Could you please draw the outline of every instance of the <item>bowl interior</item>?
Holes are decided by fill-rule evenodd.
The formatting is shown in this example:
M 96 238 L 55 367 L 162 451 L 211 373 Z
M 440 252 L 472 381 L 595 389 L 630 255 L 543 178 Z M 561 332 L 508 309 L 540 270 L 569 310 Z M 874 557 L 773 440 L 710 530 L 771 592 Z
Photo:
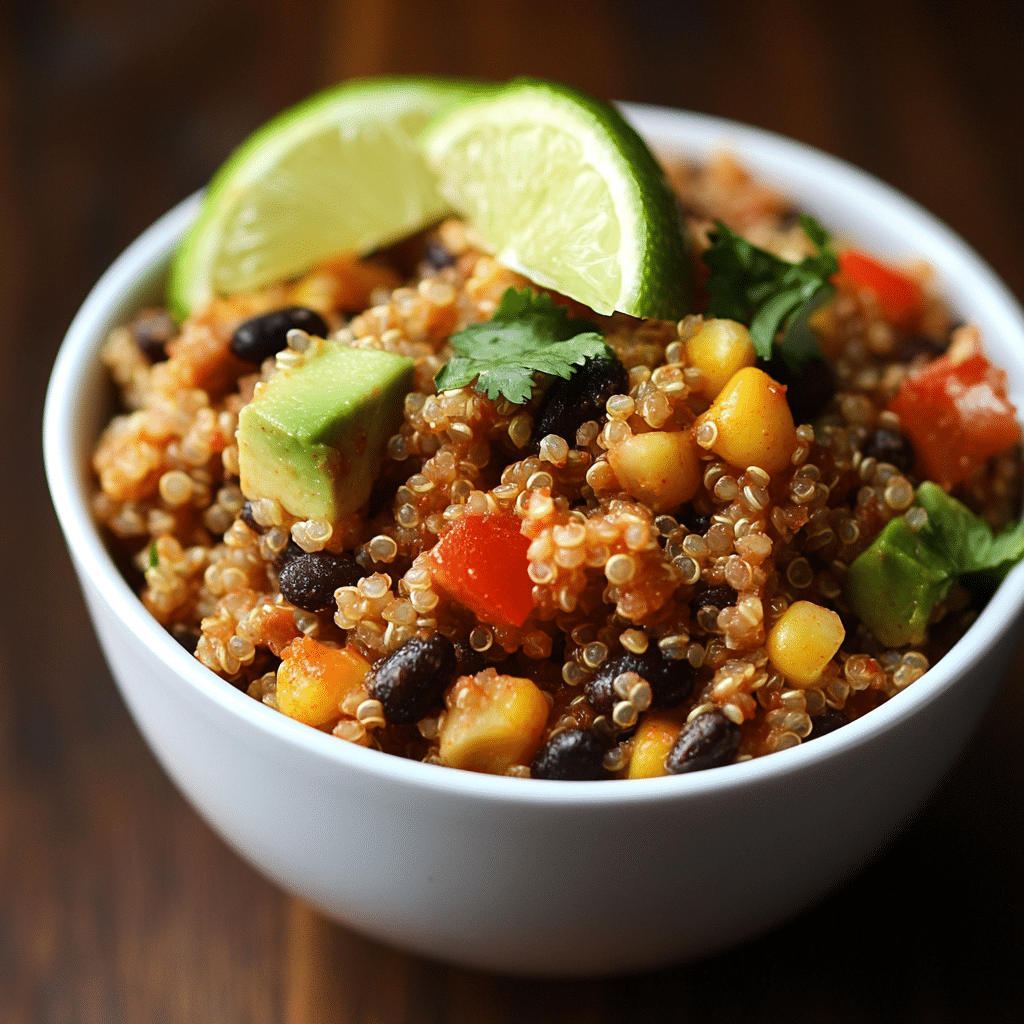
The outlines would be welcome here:
M 151 618 L 123 579 L 106 550 L 89 512 L 91 450 L 112 406 L 112 391 L 97 355 L 106 334 L 144 304 L 158 301 L 170 256 L 200 206 L 195 195 L 165 215 L 128 248 L 96 285 L 69 329 L 50 381 L 44 421 L 44 455 L 53 501 L 77 568 L 162 661 L 169 663 L 187 684 L 245 720 L 258 733 L 302 747 L 328 760 L 355 765 L 370 774 L 420 787 L 461 791 L 468 797 L 544 803 L 675 801 L 690 793 L 757 785 L 828 758 L 896 725 L 951 685 L 1007 630 L 1024 603 L 1024 565 L 1016 568 L 963 639 L 925 677 L 871 713 L 817 741 L 750 762 L 678 777 L 602 784 L 549 782 L 478 775 L 412 762 L 342 742 L 301 725 L 253 701 L 195 661 Z M 624 112 L 658 150 L 698 159 L 720 150 L 731 151 L 764 180 L 782 190 L 829 227 L 835 235 L 895 261 L 924 257 L 935 269 L 937 285 L 959 316 L 980 326 L 989 356 L 1008 373 L 1010 395 L 1019 408 L 1024 406 L 1024 314 L 1014 298 L 984 262 L 959 237 L 910 200 L 870 176 L 828 155 L 766 132 L 711 117 L 627 104 Z

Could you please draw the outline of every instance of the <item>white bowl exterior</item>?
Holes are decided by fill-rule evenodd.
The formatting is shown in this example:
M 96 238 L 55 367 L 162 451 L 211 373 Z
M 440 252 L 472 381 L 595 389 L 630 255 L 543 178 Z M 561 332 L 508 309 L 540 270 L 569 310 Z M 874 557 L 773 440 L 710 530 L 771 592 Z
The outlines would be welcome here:
M 200 813 L 240 854 L 278 883 L 347 925 L 418 953 L 487 969 L 533 974 L 597 974 L 644 969 L 714 951 L 772 926 L 806 906 L 857 867 L 895 833 L 937 782 L 977 723 L 1014 650 L 1024 571 L 1018 567 L 966 637 L 929 675 L 873 713 L 818 741 L 756 761 L 679 778 L 610 783 L 555 783 L 481 776 L 410 762 L 337 741 L 266 709 L 195 663 L 148 615 L 111 563 L 88 513 L 87 458 L 108 406 L 96 353 L 107 331 L 151 293 L 197 203 L 194 198 L 164 217 L 118 260 L 93 291 L 68 333 L 48 393 L 44 442 L 51 491 L 100 640 L 131 713 L 163 766 Z M 655 143 L 693 156 L 728 147 L 830 225 L 876 252 L 926 254 L 955 308 L 982 326 L 988 351 L 1010 374 L 1011 392 L 1021 405 L 1024 315 L 982 262 L 944 227 L 876 180 L 798 144 L 716 119 L 632 106 L 626 111 Z
M 176 667 L 155 659 L 145 640 L 136 635 L 86 581 L 85 593 L 106 654 L 130 710 L 158 759 L 193 805 L 235 850 L 274 881 L 344 924 L 415 952 L 480 968 L 536 975 L 600 974 L 647 969 L 714 951 L 755 934 L 794 914 L 841 880 L 891 837 L 925 797 L 970 733 L 1005 668 L 1012 638 L 1007 635 L 975 674 L 896 728 L 805 769 L 761 781 L 659 799 L 575 804 L 572 798 L 531 803 L 437 787 L 424 788 L 363 770 L 361 764 L 329 763 L 319 752 L 271 732 L 257 732 L 229 707 L 182 683 Z

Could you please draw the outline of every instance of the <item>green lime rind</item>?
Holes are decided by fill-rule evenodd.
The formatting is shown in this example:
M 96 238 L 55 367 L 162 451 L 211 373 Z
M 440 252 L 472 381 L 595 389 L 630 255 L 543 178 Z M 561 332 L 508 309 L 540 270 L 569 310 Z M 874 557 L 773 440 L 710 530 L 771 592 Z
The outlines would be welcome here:
M 617 110 L 565 86 L 535 79 L 518 79 L 503 87 L 476 96 L 433 117 L 420 136 L 428 162 L 437 174 L 440 190 L 503 264 L 524 274 L 536 284 L 557 290 L 603 314 L 618 310 L 639 317 L 678 319 L 691 310 L 692 267 L 676 198 L 651 150 Z
M 489 89 L 480 83 L 440 78 L 385 78 L 354 81 L 320 92 L 276 116 L 241 144 L 216 173 L 205 195 L 202 211 L 173 259 L 167 290 L 168 307 L 178 321 L 219 295 L 235 294 L 301 275 L 319 261 L 344 252 L 366 252 L 417 231 L 450 211 L 423 159 L 416 139 L 423 125 L 439 111 Z

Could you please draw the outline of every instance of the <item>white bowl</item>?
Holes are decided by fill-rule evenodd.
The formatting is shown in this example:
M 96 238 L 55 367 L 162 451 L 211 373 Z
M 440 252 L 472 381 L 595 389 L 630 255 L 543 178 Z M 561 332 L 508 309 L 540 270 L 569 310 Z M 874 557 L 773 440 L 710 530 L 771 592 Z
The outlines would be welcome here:
M 926 676 L 877 710 L 814 742 L 754 761 L 679 777 L 606 783 L 552 782 L 480 775 L 412 762 L 340 741 L 274 713 L 203 668 L 150 617 L 115 567 L 89 514 L 89 454 L 111 407 L 111 391 L 96 355 L 107 332 L 158 293 L 170 255 L 198 209 L 194 196 L 156 222 L 113 265 L 92 291 L 69 330 L 49 384 L 44 427 L 45 458 L 51 492 L 97 632 L 124 698 L 157 758 L 199 812 L 237 852 L 275 882 L 353 929 L 411 951 L 484 969 L 546 975 L 622 973 L 707 954 L 766 930 L 803 909 L 854 871 L 900 829 L 940 779 L 977 723 L 1007 667 L 1024 592 L 1024 567 L 1017 567 L 962 640 Z M 1011 395 L 1020 408 L 1024 397 L 1024 313 L 991 270 L 952 232 L 896 191 L 834 158 L 765 132 L 704 116 L 630 105 L 626 112 L 656 147 L 698 157 L 725 147 L 840 234 L 893 259 L 925 255 L 958 315 L 981 326 L 987 351 L 1009 374 Z

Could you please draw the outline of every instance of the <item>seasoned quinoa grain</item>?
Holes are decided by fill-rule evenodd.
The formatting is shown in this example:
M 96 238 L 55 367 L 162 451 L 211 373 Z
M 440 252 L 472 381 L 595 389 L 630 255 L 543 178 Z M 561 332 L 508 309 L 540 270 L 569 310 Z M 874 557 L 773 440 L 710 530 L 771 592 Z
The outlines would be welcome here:
M 123 402 L 95 447 L 93 509 L 125 567 L 140 575 L 142 603 L 208 667 L 254 698 L 343 740 L 424 761 L 525 777 L 600 779 L 683 772 L 786 750 L 859 717 L 921 677 L 970 623 L 969 594 L 953 587 L 921 644 L 889 651 L 851 616 L 842 594 L 848 568 L 895 515 L 920 531 L 928 516 L 915 502 L 915 451 L 887 404 L 909 372 L 947 349 L 953 321 L 939 298 L 926 292 L 921 321 L 914 335 L 885 321 L 873 293 L 844 288 L 813 320 L 831 374 L 827 391 L 790 381 L 788 391 L 754 361 L 746 328 L 694 314 L 677 323 L 596 316 L 569 303 L 597 323 L 617 359 L 544 389 L 521 405 L 462 388 L 437 394 L 433 378 L 452 355 L 451 334 L 491 317 L 505 291 L 529 283 L 475 247 L 465 225 L 453 219 L 424 234 L 418 272 L 406 280 L 383 258 L 332 260 L 293 282 L 214 302 L 176 328 L 163 311 L 148 310 L 110 335 L 102 354 Z M 271 498 L 238 488 L 238 412 L 277 375 L 314 357 L 328 344 L 386 351 L 411 358 L 415 376 L 367 506 L 340 521 L 295 518 Z M 812 249 L 790 216 L 791 204 L 723 156 L 701 167 L 666 161 L 698 255 L 717 219 L 785 259 L 798 260 Z M 472 611 L 454 597 L 431 552 L 459 521 L 481 514 L 511 518 L 525 544 L 521 579 L 531 609 L 522 622 Z M 1020 451 L 995 456 L 958 488 L 957 495 L 999 527 L 1021 506 Z M 799 642 L 807 622 L 816 642 Z M 724 374 L 719 349 L 733 362 Z

